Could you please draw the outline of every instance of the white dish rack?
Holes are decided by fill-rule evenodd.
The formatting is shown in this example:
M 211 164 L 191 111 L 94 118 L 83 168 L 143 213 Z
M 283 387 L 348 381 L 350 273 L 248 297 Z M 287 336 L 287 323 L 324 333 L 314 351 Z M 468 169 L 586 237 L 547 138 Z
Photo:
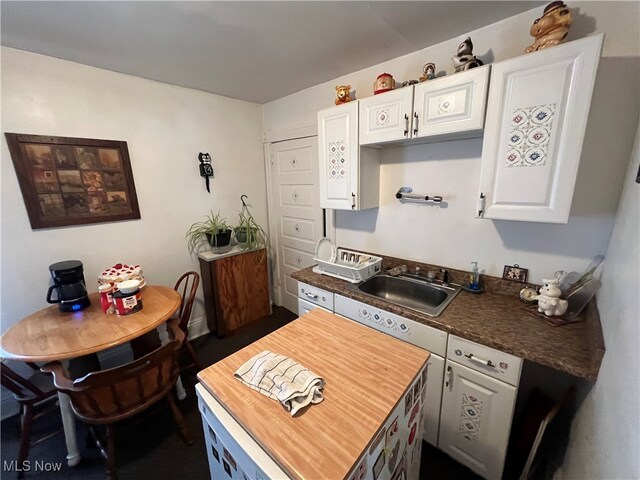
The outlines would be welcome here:
M 382 258 L 354 251 L 338 248 L 336 252 L 336 259 L 332 262 L 313 257 L 318 264 L 313 270 L 314 272 L 334 277 L 354 283 L 359 283 L 379 273 L 381 269 Z

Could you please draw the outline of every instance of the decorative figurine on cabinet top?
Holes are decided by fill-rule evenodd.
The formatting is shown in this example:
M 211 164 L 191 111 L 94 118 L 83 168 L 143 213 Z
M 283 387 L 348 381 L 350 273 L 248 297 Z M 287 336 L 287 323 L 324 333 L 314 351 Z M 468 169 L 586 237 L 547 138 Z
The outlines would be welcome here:
M 342 104 L 347 103 L 353 100 L 350 95 L 350 91 L 351 87 L 350 85 L 339 85 L 335 87 L 336 91 L 337 98 L 335 100 L 335 104 L 338 105 Z
M 373 86 L 374 90 L 374 94 L 379 94 L 391 90 L 395 89 L 395 81 L 392 75 L 388 73 L 381 73 L 377 78 Z
M 538 312 L 544 313 L 547 316 L 560 316 L 564 314 L 568 307 L 568 301 L 566 300 L 560 299 L 561 291 L 559 287 L 559 283 L 557 279 L 543 279 L 543 286 L 540 287 L 539 294 L 530 298 L 533 300 L 538 300 Z
M 465 71 L 472 68 L 478 67 L 483 65 L 482 61 L 473 55 L 472 51 L 473 49 L 473 44 L 469 36 L 459 45 L 456 55 L 452 57 L 456 73 L 458 72 Z
M 414 85 L 419 83 L 418 80 L 406 80 L 408 81 L 403 81 L 401 85 L 403 87 Z
M 428 63 L 423 66 L 423 75 L 419 77 L 419 81 L 422 82 L 429 80 L 435 79 L 435 69 L 436 67 L 434 63 Z
M 525 49 L 525 53 L 529 53 L 552 46 L 559 44 L 566 38 L 572 21 L 572 11 L 561 1 L 554 1 L 546 6 L 542 16 L 534 21 L 530 29 L 530 35 L 535 38 L 535 42 Z

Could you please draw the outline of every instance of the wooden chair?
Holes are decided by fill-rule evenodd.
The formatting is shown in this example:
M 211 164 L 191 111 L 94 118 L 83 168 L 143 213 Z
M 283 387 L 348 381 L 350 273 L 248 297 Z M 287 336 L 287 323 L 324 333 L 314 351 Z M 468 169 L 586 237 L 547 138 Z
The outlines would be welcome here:
M 179 319 L 172 319 L 167 325 L 171 338 L 170 342 L 139 359 L 125 365 L 110 369 L 90 373 L 75 380 L 71 380 L 60 363 L 56 362 L 42 367 L 42 371 L 53 374 L 55 387 L 70 396 L 73 411 L 82 420 L 91 425 L 106 425 L 107 439 L 107 450 L 98 442 L 101 452 L 107 461 L 107 472 L 110 478 L 115 478 L 114 423 L 130 417 L 148 408 L 163 398 L 168 400 L 181 437 L 189 445 L 193 443 L 193 439 L 184 419 L 175 402 L 173 395 L 173 389 L 179 374 L 179 368 L 177 357 L 185 336 L 179 325 Z
M 29 379 L 25 378 L 17 373 L 2 361 L 1 366 L 1 384 L 13 393 L 21 408 L 21 441 L 18 456 L 18 465 L 21 466 L 28 457 L 30 446 L 31 422 L 40 416 L 48 410 L 58 410 L 55 401 L 57 397 L 57 392 L 50 377 L 39 372 L 36 364 L 27 364 L 36 371 Z M 53 432 L 34 443 L 38 443 L 49 438 L 57 432 Z
M 188 334 L 188 325 L 200 280 L 199 274 L 194 271 L 189 271 L 182 275 L 175 284 L 174 289 L 182 296 L 182 303 L 178 312 L 178 316 L 180 323 L 180 329 L 185 333 L 185 339 L 183 347 L 188 353 L 193 363 L 187 366 L 195 365 L 200 370 L 204 369 L 203 365 L 198 358 L 194 349 L 187 338 Z

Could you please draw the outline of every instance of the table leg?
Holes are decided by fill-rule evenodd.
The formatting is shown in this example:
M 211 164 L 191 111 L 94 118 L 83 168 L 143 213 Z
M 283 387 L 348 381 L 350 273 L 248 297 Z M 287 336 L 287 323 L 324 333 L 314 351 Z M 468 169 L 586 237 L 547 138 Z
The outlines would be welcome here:
M 77 466 L 81 459 L 78 449 L 76 432 L 75 417 L 71 408 L 70 397 L 66 394 L 58 391 L 59 404 L 60 408 L 67 451 L 67 460 L 68 466 L 72 467 Z

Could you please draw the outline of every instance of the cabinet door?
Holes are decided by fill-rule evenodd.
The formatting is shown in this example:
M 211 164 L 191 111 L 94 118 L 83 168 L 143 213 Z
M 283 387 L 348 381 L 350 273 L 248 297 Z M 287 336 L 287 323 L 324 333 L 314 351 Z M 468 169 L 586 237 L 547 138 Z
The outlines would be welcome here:
M 438 445 L 440 449 L 481 476 L 488 479 L 500 479 L 503 469 L 517 390 L 516 388 L 453 362 L 447 359 L 445 373 Z
M 601 34 L 494 64 L 493 63 L 482 154 L 480 194 L 485 197 L 484 218 L 556 223 L 567 223 L 578 169 L 591 98 L 603 39 Z
M 355 198 L 358 188 L 359 151 L 358 136 L 358 102 L 355 101 L 318 112 L 318 148 L 320 171 L 319 181 L 320 193 L 320 205 L 323 208 L 354 210 L 356 205 Z
M 489 76 L 490 66 L 484 66 L 442 78 L 432 80 L 415 85 L 414 104 L 413 138 L 436 137 L 445 136 L 451 139 L 481 136 L 484 125 L 486 98 Z
M 212 274 L 211 292 L 203 281 L 204 297 L 212 295 L 215 303 L 216 317 L 218 321 L 217 328 L 217 334 L 226 334 L 243 326 L 263 319 L 269 316 L 271 308 L 268 277 L 267 254 L 265 248 L 221 258 L 211 262 Z
M 445 360 L 439 356 L 431 354 L 427 364 L 427 383 L 426 381 L 427 388 L 424 406 L 424 413 L 425 415 L 423 439 L 432 445 L 437 446 L 438 433 L 439 429 L 443 382 L 445 364 Z
M 390 91 L 360 100 L 360 126 L 359 130 L 360 136 L 360 145 L 374 144 L 411 138 L 412 122 L 413 90 L 413 86 Z

